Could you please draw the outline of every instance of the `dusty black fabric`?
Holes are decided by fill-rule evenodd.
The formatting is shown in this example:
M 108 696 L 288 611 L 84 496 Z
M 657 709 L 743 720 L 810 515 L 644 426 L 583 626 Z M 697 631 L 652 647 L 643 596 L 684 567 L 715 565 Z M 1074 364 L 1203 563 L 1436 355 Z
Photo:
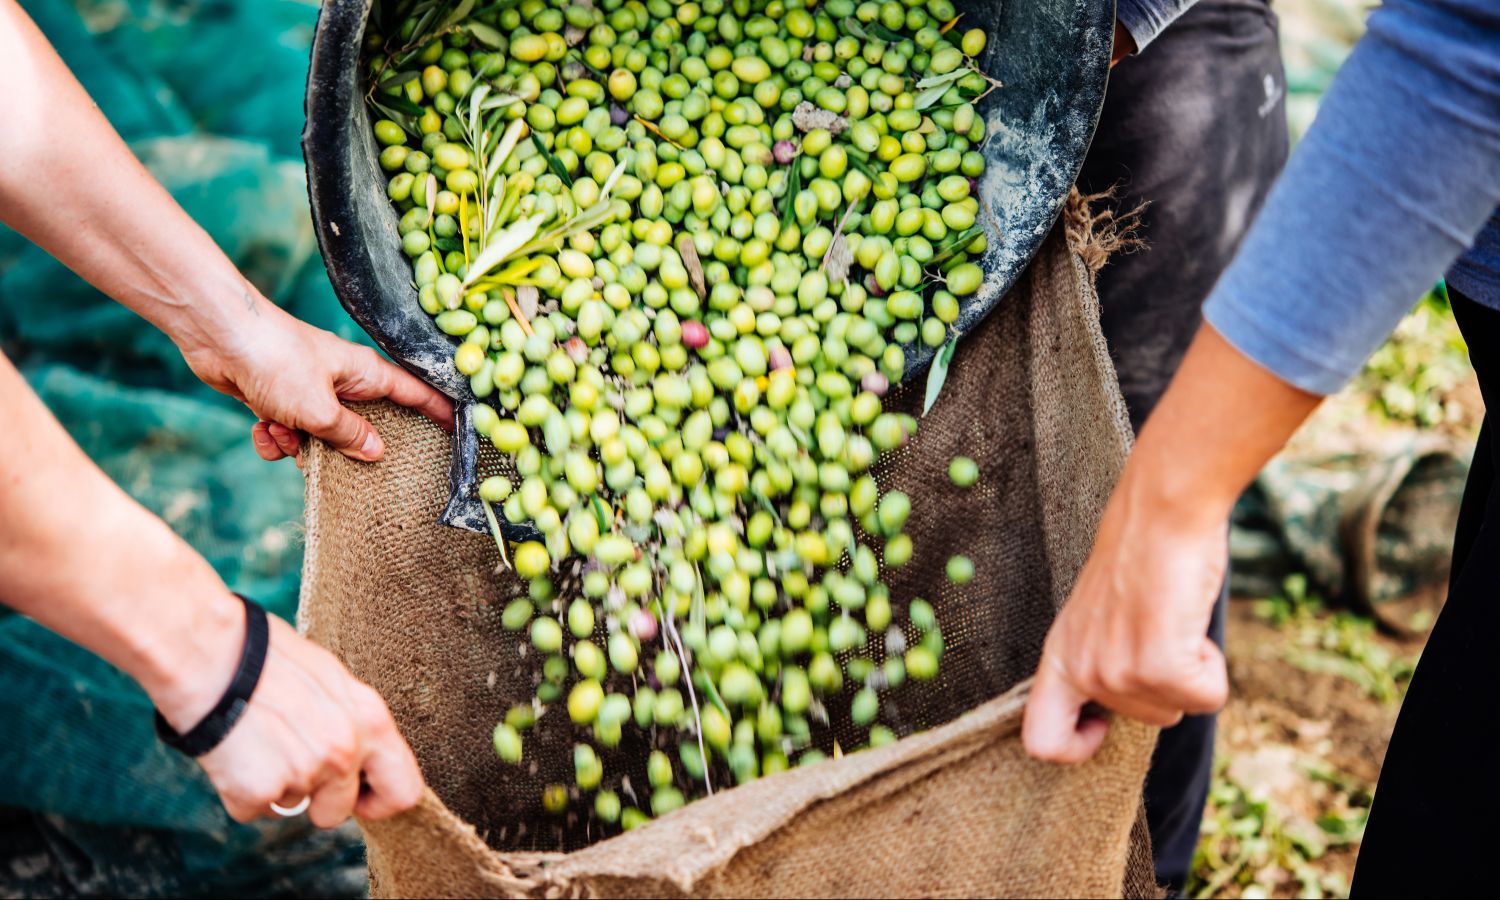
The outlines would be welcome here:
M 1126 211 L 1146 201 L 1140 233 L 1147 248 L 1115 256 L 1099 275 L 1102 323 L 1134 426 L 1139 429 L 1163 392 L 1201 321 L 1200 308 L 1221 272 L 1225 269 L 1287 156 L 1285 87 L 1275 18 L 1264 0 L 1202 0 L 1165 31 L 1144 52 L 1121 62 L 1113 72 L 1100 126 L 1078 183 L 1089 193 L 1116 189 L 1115 207 Z M 1159 880 L 1180 891 L 1191 866 L 1211 773 L 1215 717 L 1191 717 L 1163 732 L 1146 786 L 1146 799 Z M 1222 645 L 1223 596 L 1212 633 Z
M 1449 595 L 1425 647 L 1404 700 L 1383 765 L 1353 879 L 1351 897 L 1457 896 L 1487 894 L 1494 880 L 1487 864 L 1500 834 L 1491 813 L 1500 796 L 1500 777 L 1493 761 L 1495 712 L 1500 708 L 1500 660 L 1494 636 L 1500 632 L 1500 488 L 1495 477 L 1500 451 L 1486 414 L 1460 510 Z M 1468 345 L 1487 410 L 1500 403 L 1500 313 L 1450 290 L 1455 315 Z

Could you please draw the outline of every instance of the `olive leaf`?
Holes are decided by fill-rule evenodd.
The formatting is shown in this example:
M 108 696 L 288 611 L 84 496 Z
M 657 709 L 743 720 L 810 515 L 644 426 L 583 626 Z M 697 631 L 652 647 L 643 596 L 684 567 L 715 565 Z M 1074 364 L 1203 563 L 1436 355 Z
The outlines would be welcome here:
M 471 18 L 479 18 L 515 5 L 515 0 L 496 0 L 496 2 L 492 2 L 478 8 L 471 14 Z
M 371 105 L 382 113 L 389 119 L 395 122 L 409 135 L 413 138 L 420 138 L 421 134 L 408 115 L 394 110 L 371 98 L 369 101 Z
M 491 193 L 491 198 L 486 206 L 484 226 L 482 234 L 487 235 L 493 228 L 499 208 L 503 199 L 505 187 L 505 177 L 501 174 L 496 180 Z
M 948 91 L 951 83 L 966 74 L 967 70 L 959 69 L 944 75 L 928 77 L 918 81 L 916 86 L 923 91 L 914 99 L 913 108 L 918 111 L 924 110 L 938 103 Z
M 477 41 L 491 49 L 500 50 L 505 46 L 505 38 L 500 32 L 491 26 L 478 21 L 471 20 L 464 25 L 464 29 L 470 33 Z
M 457 6 L 436 30 L 441 33 L 456 26 L 467 18 L 474 7 L 476 0 L 460 0 Z
M 941 84 L 947 84 L 960 78 L 967 74 L 969 70 L 960 68 L 943 74 L 926 77 L 916 82 L 916 87 L 920 89 L 928 88 Z
M 417 80 L 421 74 L 419 70 L 411 70 L 404 72 L 396 73 L 382 80 L 376 85 L 375 90 L 380 91 L 386 91 L 403 86 L 408 83 Z
M 523 102 L 523 98 L 518 95 L 508 91 L 500 91 L 484 102 L 481 108 L 486 111 L 501 109 L 514 104 Z
M 482 125 L 480 116 L 483 102 L 491 90 L 491 86 L 487 84 L 480 84 L 471 90 L 469 97 L 470 104 L 469 127 L 472 136 L 480 136 Z
M 728 719 L 732 720 L 732 716 L 717 690 L 712 680 L 701 670 L 696 670 L 694 679 L 697 683 L 698 687 L 704 690 L 710 702 Z M 702 675 L 701 681 L 696 677 Z
M 509 124 L 497 148 L 488 161 L 485 176 L 487 182 L 495 178 L 500 168 L 514 150 L 520 139 L 522 132 L 526 127 L 524 119 L 516 119 Z
M 590 230 L 608 220 L 613 213 L 610 202 L 606 200 L 595 204 L 565 223 L 532 240 L 517 251 L 517 255 L 527 255 L 538 250 L 554 246 L 559 242 L 585 230 Z
M 537 134 L 533 132 L 531 139 L 536 148 L 543 156 L 547 162 L 550 169 L 570 189 L 573 185 L 573 181 L 565 166 L 550 152 Z
M 701 262 L 695 244 L 691 235 L 684 232 L 679 237 L 677 241 L 677 249 L 689 277 L 692 288 L 701 300 L 706 298 L 706 287 L 705 278 Z
M 421 117 L 425 111 L 422 107 L 412 101 L 403 94 L 383 95 L 380 100 L 371 100 L 372 104 L 384 110 L 393 109 L 405 116 L 416 118 Z
M 878 22 L 873 22 L 863 25 L 856 19 L 852 17 L 845 17 L 841 22 L 842 29 L 852 35 L 862 40 L 877 40 L 889 43 L 899 43 L 906 39 L 901 35 L 887 28 Z
M 600 196 L 601 199 L 607 199 L 618 182 L 623 177 L 626 167 L 626 161 L 622 159 L 607 178 L 605 183 L 601 189 Z
M 499 523 L 490 503 L 481 498 L 480 502 L 486 514 L 491 534 L 507 569 L 512 567 L 505 547 L 505 543 Z
M 985 232 L 981 225 L 975 225 L 966 230 L 953 239 L 939 246 L 933 257 L 928 263 L 928 269 L 936 268 L 961 251 L 977 238 Z
M 790 172 L 788 179 L 786 192 L 784 196 L 785 200 L 781 226 L 783 230 L 787 229 L 793 220 L 795 198 L 801 189 L 801 169 L 799 159 L 795 158 L 789 166 Z
M 870 35 L 864 31 L 857 19 L 850 17 L 844 17 L 841 22 L 842 29 L 857 38 L 863 41 L 867 41 L 871 39 Z
M 947 377 L 949 365 L 954 355 L 958 338 L 956 334 L 936 353 L 931 364 L 926 385 L 923 410 L 923 416 L 930 410 L 937 400 Z
M 495 236 L 471 264 L 462 285 L 466 289 L 512 255 L 531 240 L 543 222 L 543 216 L 538 213 L 517 222 Z

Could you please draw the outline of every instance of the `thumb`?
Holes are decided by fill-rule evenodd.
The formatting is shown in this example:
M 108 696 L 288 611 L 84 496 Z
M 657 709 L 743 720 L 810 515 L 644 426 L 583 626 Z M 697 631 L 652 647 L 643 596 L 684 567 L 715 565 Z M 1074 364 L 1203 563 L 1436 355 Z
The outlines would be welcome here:
M 308 433 L 325 441 L 345 456 L 362 461 L 372 461 L 380 459 L 384 451 L 383 441 L 372 425 L 364 418 L 339 404 L 336 413 L 326 420 L 320 420 L 317 426 L 307 426 Z
M 1079 763 L 1092 757 L 1102 743 L 1109 725 L 1102 719 L 1080 720 L 1082 709 L 1090 698 L 1075 688 L 1053 658 L 1044 654 L 1024 714 L 1022 732 L 1023 744 L 1028 754 L 1039 759 L 1064 763 Z

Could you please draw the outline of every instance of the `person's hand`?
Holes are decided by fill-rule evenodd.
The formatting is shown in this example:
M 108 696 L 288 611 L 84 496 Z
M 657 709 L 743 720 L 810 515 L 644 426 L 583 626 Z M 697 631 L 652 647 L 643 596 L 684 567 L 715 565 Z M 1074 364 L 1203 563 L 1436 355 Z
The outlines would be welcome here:
M 383 699 L 371 688 L 353 677 L 334 656 L 301 636 L 279 618 L 269 615 L 270 641 L 262 675 L 243 714 L 220 745 L 198 759 L 232 818 L 242 823 L 273 814 L 269 804 L 291 808 L 310 796 L 307 816 L 315 826 L 332 828 L 354 814 L 366 819 L 383 819 L 414 806 L 420 799 L 424 782 L 412 752 L 401 736 Z M 186 689 L 154 698 L 166 719 L 180 732 L 189 729 L 217 702 L 239 652 L 233 641 L 243 641 L 243 624 L 237 635 L 229 634 L 226 652 L 216 655 L 230 666 L 212 678 L 195 671 Z
M 1049 632 L 1024 717 L 1023 741 L 1028 754 L 1048 761 L 1077 763 L 1094 755 L 1109 725 L 1099 718 L 1079 722 L 1081 710 L 1091 700 L 1124 715 L 1160 726 L 1174 725 L 1185 714 L 1219 710 L 1228 696 L 1224 656 L 1206 633 L 1225 574 L 1227 547 L 1227 518 L 1212 510 L 1175 509 L 1140 487 L 1129 467 L 1107 508 L 1092 551 L 1066 603 Z
M 346 408 L 341 401 L 385 398 L 418 411 L 451 431 L 453 424 L 453 401 L 415 376 L 381 357 L 378 353 L 302 322 L 262 299 L 256 298 L 250 326 L 236 330 L 234 337 L 184 349 L 184 355 L 196 375 L 213 388 L 243 401 L 261 421 L 253 427 L 252 440 L 259 455 L 270 461 L 299 456 L 304 433 L 320 438 L 348 457 L 364 461 L 378 460 L 385 450 L 381 438 L 367 420 Z
M 1110 65 L 1111 69 L 1124 59 L 1137 51 L 1137 43 L 1124 24 L 1117 19 L 1114 27 L 1113 44 Z

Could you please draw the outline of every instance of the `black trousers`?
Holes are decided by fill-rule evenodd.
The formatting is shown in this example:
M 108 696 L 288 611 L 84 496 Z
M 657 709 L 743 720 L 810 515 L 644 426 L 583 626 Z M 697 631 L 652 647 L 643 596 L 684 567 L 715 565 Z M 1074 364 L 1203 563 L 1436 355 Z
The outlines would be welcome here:
M 1500 633 L 1500 484 L 1495 480 L 1500 451 L 1486 414 L 1459 512 L 1449 595 L 1425 647 L 1404 700 L 1382 768 L 1353 879 L 1352 897 L 1417 897 L 1475 895 L 1492 890 L 1495 878 L 1489 868 L 1498 833 L 1491 814 L 1500 798 L 1500 771 L 1495 764 L 1495 715 L 1500 709 L 1500 659 L 1495 636 Z M 1467 342 L 1487 410 L 1500 403 L 1500 313 L 1450 290 L 1455 316 Z
M 1122 61 L 1112 73 L 1103 116 L 1078 184 L 1088 193 L 1116 189 L 1115 207 L 1128 210 L 1145 201 L 1141 232 L 1147 248 L 1115 257 L 1099 276 L 1102 322 L 1134 426 L 1140 428 L 1169 382 L 1201 320 L 1200 306 L 1229 262 L 1288 154 L 1284 86 L 1276 20 L 1265 0 L 1201 0 L 1137 56 Z M 1192 864 L 1213 765 L 1214 716 L 1195 716 L 1163 732 L 1146 783 L 1146 804 L 1159 880 L 1180 891 Z M 1221 597 L 1212 632 L 1221 645 L 1224 601 Z

